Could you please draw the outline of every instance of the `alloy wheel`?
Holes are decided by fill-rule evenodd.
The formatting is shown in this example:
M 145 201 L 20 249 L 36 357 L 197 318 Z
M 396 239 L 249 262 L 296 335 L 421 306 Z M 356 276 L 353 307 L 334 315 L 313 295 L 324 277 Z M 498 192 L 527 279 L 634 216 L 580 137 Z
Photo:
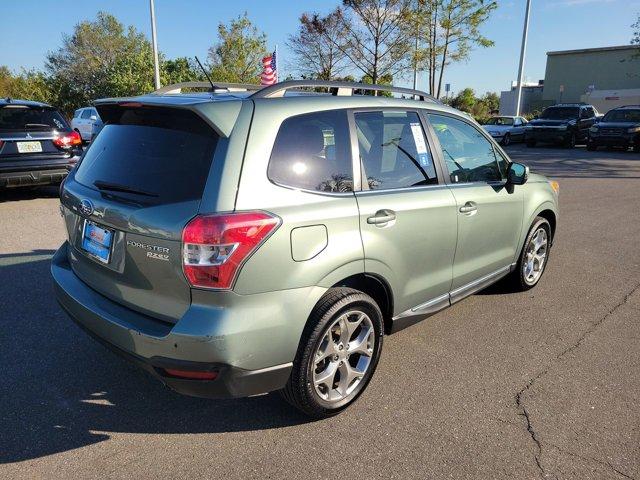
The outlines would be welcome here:
M 313 383 L 316 392 L 321 399 L 332 403 L 340 401 L 351 395 L 363 380 L 371 365 L 375 347 L 376 337 L 373 324 L 368 315 L 358 310 L 352 310 L 342 314 L 332 323 L 323 336 L 316 349 L 312 358 Z
M 539 279 L 544 269 L 548 250 L 548 235 L 546 229 L 542 227 L 539 227 L 531 238 L 527 246 L 525 258 L 523 264 L 523 274 L 525 282 L 529 285 L 534 285 Z

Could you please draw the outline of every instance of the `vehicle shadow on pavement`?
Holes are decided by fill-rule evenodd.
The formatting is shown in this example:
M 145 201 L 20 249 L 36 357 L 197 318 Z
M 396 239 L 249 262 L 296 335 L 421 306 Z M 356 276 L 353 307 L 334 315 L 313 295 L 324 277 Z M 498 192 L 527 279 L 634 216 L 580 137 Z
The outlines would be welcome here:
M 30 187 L 12 188 L 0 190 L 0 203 L 24 200 L 31 200 L 39 198 L 57 198 L 59 195 L 59 186 L 54 185 L 52 186 Z
M 276 393 L 253 398 L 221 401 L 192 398 L 175 394 L 145 372 L 127 363 L 90 338 L 71 321 L 56 303 L 49 273 L 51 249 L 23 253 L 0 255 L 0 344 L 0 359 L 3 377 L 0 391 L 0 464 L 32 459 L 109 440 L 111 433 L 169 433 L 176 434 L 230 432 L 278 428 L 308 422 L 308 418 L 289 407 Z

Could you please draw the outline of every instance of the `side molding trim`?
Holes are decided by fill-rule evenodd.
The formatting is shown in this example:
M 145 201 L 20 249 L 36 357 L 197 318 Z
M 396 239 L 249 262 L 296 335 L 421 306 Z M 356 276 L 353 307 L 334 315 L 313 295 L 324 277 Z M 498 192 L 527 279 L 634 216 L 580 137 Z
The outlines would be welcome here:
M 403 329 L 413 325 L 427 318 L 457 302 L 489 286 L 513 271 L 517 264 L 513 263 L 488 274 L 473 281 L 454 290 L 411 308 L 403 312 L 392 318 L 391 333 L 395 333 Z

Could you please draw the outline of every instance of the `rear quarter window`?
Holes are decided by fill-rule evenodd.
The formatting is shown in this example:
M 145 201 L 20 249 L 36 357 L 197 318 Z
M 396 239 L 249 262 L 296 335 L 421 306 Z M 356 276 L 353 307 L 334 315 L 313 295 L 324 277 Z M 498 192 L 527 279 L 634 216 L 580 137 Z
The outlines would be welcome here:
M 353 192 L 353 178 L 348 124 L 346 111 L 334 110 L 300 115 L 288 118 L 281 125 L 274 143 L 268 168 L 268 177 L 274 183 L 295 188 L 325 192 Z

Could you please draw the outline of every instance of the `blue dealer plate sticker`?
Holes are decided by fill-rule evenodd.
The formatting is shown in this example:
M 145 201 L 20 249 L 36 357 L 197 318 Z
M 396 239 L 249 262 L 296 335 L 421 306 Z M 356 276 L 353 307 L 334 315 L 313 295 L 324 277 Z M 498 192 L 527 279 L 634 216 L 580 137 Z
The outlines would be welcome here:
M 102 263 L 108 263 L 109 261 L 113 236 L 113 231 L 108 229 L 101 228 L 94 223 L 89 221 L 85 221 L 82 243 L 82 248 Z
M 429 154 L 425 153 L 420 153 L 419 155 L 418 153 L 419 161 L 421 166 L 426 168 L 431 166 L 431 163 Z

